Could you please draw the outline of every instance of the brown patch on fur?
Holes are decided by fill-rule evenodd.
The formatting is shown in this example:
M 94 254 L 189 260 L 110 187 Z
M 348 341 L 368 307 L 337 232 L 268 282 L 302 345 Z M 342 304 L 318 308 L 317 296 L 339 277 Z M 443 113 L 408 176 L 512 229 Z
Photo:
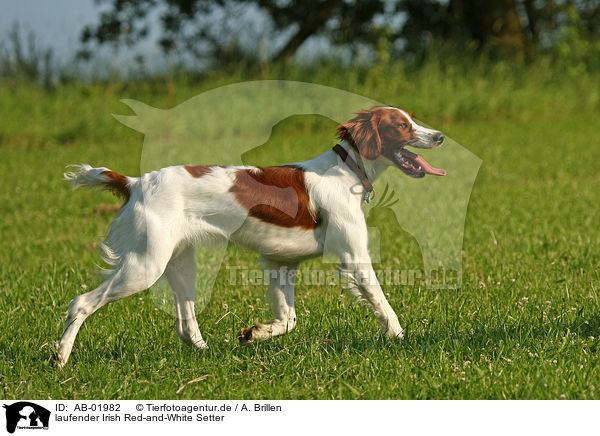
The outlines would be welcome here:
M 338 128 L 338 136 L 341 140 L 345 140 L 364 158 L 371 160 L 375 159 L 384 152 L 386 147 L 395 147 L 413 139 L 413 135 L 412 126 L 409 120 L 398 110 L 382 107 L 374 107 L 373 109 L 358 112 L 354 118 L 342 124 Z
M 104 170 L 101 174 L 105 176 L 107 181 L 103 182 L 107 189 L 108 189 L 125 200 L 126 204 L 130 197 L 130 191 L 128 185 L 128 178 L 123 175 L 110 170 Z
M 199 178 L 203 176 L 212 170 L 213 166 L 199 165 L 185 165 L 184 167 L 192 177 Z
M 240 205 L 247 209 L 250 215 L 263 221 L 283 227 L 300 227 L 306 229 L 314 229 L 318 224 L 318 218 L 309 210 L 309 199 L 304 180 L 304 172 L 300 169 L 287 166 L 260 168 L 256 170 L 242 169 L 237 171 L 235 182 L 229 191 L 233 193 Z

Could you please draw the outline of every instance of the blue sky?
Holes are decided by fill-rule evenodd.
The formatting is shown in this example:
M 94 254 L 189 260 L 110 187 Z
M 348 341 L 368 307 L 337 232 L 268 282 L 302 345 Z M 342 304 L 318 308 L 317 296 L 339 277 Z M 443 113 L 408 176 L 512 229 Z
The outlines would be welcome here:
M 93 0 L 20 0 L 16 1 L 6 0 L 0 0 L 1 7 L 0 20 L 0 37 L 5 37 L 15 21 L 20 23 L 22 30 L 34 32 L 43 47 L 52 47 L 59 58 L 65 57 L 79 47 L 78 39 L 82 27 L 86 24 L 94 22 L 100 9 L 94 4 Z
M 81 46 L 79 39 L 81 31 L 85 25 L 97 23 L 99 12 L 111 5 L 96 5 L 93 0 L 0 0 L 0 41 L 5 39 L 15 22 L 19 23 L 22 36 L 31 32 L 35 35 L 37 46 L 43 48 L 51 48 L 53 52 L 53 59 L 60 64 L 68 63 L 72 59 L 74 54 Z M 96 52 L 97 61 L 90 65 L 88 69 L 100 74 L 105 74 L 115 69 L 120 70 L 126 69 L 133 64 L 133 53 L 139 53 L 154 61 L 153 65 L 161 65 L 164 61 L 161 51 L 153 39 L 148 39 L 138 45 L 132 50 L 121 48 L 117 54 L 112 49 L 106 48 Z

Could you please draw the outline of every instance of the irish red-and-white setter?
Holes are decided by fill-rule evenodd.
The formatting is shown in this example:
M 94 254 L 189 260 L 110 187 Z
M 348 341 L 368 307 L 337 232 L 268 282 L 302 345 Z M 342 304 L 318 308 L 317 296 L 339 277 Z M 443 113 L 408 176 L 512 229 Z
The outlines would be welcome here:
M 395 166 L 410 176 L 445 175 L 445 171 L 431 166 L 419 155 L 409 151 L 404 147 L 433 148 L 441 146 L 444 140 L 443 133 L 417 125 L 412 114 L 394 107 L 377 107 L 357 113 L 355 117 L 338 127 L 339 145 L 314 159 L 290 165 L 270 167 L 184 165 L 167 167 L 135 178 L 124 176 L 107 169 L 81 165 L 75 170 L 64 175 L 75 186 L 97 186 L 107 188 L 123 196 L 126 201 L 111 224 L 107 239 L 101 246 L 104 256 L 114 267 L 100 286 L 73 299 L 69 306 L 63 334 L 58 344 L 59 366 L 67 362 L 77 333 L 86 318 L 104 305 L 147 289 L 164 274 L 172 288 L 177 311 L 177 334 L 183 341 L 200 349 L 208 347 L 199 330 L 194 309 L 196 266 L 194 245 L 228 240 L 248 247 L 259 253 L 265 269 L 277 272 L 268 278 L 274 320 L 241 330 L 240 342 L 252 342 L 283 334 L 293 329 L 297 321 L 294 305 L 294 278 L 299 262 L 327 251 L 339 257 L 341 271 L 357 296 L 366 301 L 387 336 L 402 338 L 403 332 L 396 315 L 386 299 L 372 267 L 368 250 L 367 228 L 361 205 L 371 194 L 373 181 L 389 166 Z

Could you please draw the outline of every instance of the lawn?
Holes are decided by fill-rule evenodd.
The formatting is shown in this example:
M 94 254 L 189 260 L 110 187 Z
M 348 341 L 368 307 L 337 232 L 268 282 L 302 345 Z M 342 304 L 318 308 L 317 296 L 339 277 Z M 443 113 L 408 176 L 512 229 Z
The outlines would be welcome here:
M 0 293 L 0 398 L 55 399 L 244 399 L 248 398 L 281 399 L 600 399 L 600 303 L 599 299 L 600 227 L 598 222 L 600 141 L 598 75 L 571 76 L 539 66 L 516 72 L 501 66 L 495 71 L 471 71 L 469 81 L 461 70 L 443 74 L 431 68 L 407 85 L 399 69 L 393 82 L 379 70 L 334 75 L 290 73 L 289 78 L 321 82 L 409 109 L 480 157 L 483 161 L 470 198 L 463 247 L 463 284 L 459 290 L 430 290 L 413 286 L 383 286 L 407 333 L 402 343 L 384 339 L 368 310 L 333 286 L 296 286 L 298 328 L 287 336 L 241 348 L 236 339 L 240 329 L 269 317 L 261 286 L 230 285 L 227 266 L 258 267 L 255 254 L 231 246 L 207 308 L 198 315 L 200 330 L 211 348 L 203 354 L 181 344 L 175 336 L 175 319 L 161 307 L 155 291 L 144 292 L 106 306 L 88 319 L 81 330 L 68 365 L 60 370 L 50 360 L 61 332 L 65 310 L 73 297 L 100 284 L 96 243 L 102 240 L 120 202 L 109 194 L 80 190 L 74 192 L 60 179 L 66 164 L 85 162 L 138 176 L 143 136 L 115 122 L 110 113 L 129 113 L 118 99 L 133 98 L 161 107 L 170 107 L 216 85 L 245 79 L 233 76 L 209 78 L 198 84 L 69 84 L 48 91 L 29 84 L 0 84 L 1 216 Z M 281 123 L 264 149 L 246 158 L 254 163 L 270 159 L 294 161 L 298 153 L 324 151 L 332 144 L 335 124 L 306 116 Z M 402 268 L 421 268 L 419 244 L 384 213 L 371 219 L 383 236 L 381 265 Z M 313 259 L 307 266 L 329 269 L 333 266 Z

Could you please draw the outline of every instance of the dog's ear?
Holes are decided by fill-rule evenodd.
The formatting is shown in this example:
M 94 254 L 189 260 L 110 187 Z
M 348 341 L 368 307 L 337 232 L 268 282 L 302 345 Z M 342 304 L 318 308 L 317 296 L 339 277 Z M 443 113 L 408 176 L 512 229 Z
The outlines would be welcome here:
M 379 132 L 380 112 L 373 110 L 369 110 L 360 112 L 352 119 L 342 124 L 338 127 L 338 137 L 342 140 L 346 140 L 363 158 L 371 160 L 375 159 L 381 154 L 382 146 L 381 138 Z

